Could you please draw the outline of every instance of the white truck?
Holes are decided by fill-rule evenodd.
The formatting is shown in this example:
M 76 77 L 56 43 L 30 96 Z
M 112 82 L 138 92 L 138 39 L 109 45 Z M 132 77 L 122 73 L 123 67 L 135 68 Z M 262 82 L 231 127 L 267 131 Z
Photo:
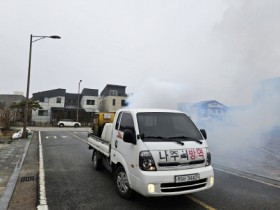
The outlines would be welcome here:
M 103 166 L 108 169 L 113 173 L 114 181 L 118 194 L 124 198 L 130 198 L 134 190 L 135 191 L 147 197 L 158 196 L 168 196 L 192 193 L 208 189 L 214 185 L 214 173 L 211 164 L 211 155 L 208 149 L 206 140 L 207 136 L 204 129 L 199 130 L 187 115 L 179 111 L 158 109 L 122 109 L 116 112 L 112 123 L 106 123 L 103 130 L 101 137 L 99 137 L 92 132 L 89 133 L 88 140 L 89 149 L 93 149 L 92 161 L 94 169 L 98 170 Z

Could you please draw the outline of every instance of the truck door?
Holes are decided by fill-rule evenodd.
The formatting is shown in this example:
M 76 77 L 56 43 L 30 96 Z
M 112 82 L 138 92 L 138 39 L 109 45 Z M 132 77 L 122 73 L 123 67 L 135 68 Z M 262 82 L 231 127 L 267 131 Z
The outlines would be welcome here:
M 121 112 L 118 116 L 114 131 L 115 132 L 113 135 L 115 139 L 114 145 L 112 145 L 112 149 L 113 147 L 121 157 L 121 159 L 125 160 L 125 161 L 126 166 L 123 166 L 128 170 L 127 173 L 133 174 L 135 175 L 137 163 L 138 155 L 137 146 L 131 143 L 124 142 L 123 139 L 123 134 L 126 129 L 131 129 L 135 134 L 135 127 L 133 117 L 131 113 L 125 112 Z

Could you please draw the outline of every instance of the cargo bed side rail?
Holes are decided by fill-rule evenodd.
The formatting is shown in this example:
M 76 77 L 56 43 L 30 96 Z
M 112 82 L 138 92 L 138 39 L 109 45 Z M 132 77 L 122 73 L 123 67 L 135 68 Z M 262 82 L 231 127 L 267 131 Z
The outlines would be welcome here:
M 88 145 L 95 149 L 96 150 L 100 152 L 106 156 L 109 157 L 109 154 L 110 142 L 95 135 L 91 134 L 90 136 L 89 134 L 88 141 Z

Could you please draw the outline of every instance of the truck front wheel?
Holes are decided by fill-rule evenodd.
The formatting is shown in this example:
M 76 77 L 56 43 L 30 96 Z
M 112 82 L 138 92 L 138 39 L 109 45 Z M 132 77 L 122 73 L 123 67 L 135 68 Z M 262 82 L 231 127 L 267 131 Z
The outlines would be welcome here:
M 123 167 L 121 166 L 119 167 L 118 167 L 115 173 L 114 179 L 116 187 L 118 193 L 122 198 L 129 199 L 132 197 L 132 192 L 133 192 L 129 185 L 129 184 L 128 180 L 127 175 Z
M 102 167 L 102 156 L 99 152 L 94 150 L 93 153 L 92 158 L 93 164 L 93 168 L 96 170 L 100 170 Z

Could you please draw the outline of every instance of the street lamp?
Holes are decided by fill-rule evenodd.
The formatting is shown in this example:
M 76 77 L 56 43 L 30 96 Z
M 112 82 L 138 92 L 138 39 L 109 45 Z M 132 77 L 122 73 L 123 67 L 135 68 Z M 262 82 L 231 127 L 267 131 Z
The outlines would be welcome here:
M 80 103 L 79 100 L 80 87 L 80 83 L 83 81 L 81 80 L 79 81 L 78 90 L 78 96 L 77 109 L 76 120 L 78 123 L 78 116 Z
M 24 116 L 23 133 L 23 137 L 25 138 L 27 137 L 26 132 L 28 113 L 28 103 L 29 95 L 30 77 L 31 63 L 32 47 L 32 43 L 40 40 L 46 38 L 57 39 L 61 39 L 61 37 L 56 35 L 48 36 L 35 36 L 31 34 L 30 37 L 30 43 L 29 58 L 28 73 L 27 82 L 26 99 L 24 111 Z M 35 40 L 32 39 L 35 38 Z

